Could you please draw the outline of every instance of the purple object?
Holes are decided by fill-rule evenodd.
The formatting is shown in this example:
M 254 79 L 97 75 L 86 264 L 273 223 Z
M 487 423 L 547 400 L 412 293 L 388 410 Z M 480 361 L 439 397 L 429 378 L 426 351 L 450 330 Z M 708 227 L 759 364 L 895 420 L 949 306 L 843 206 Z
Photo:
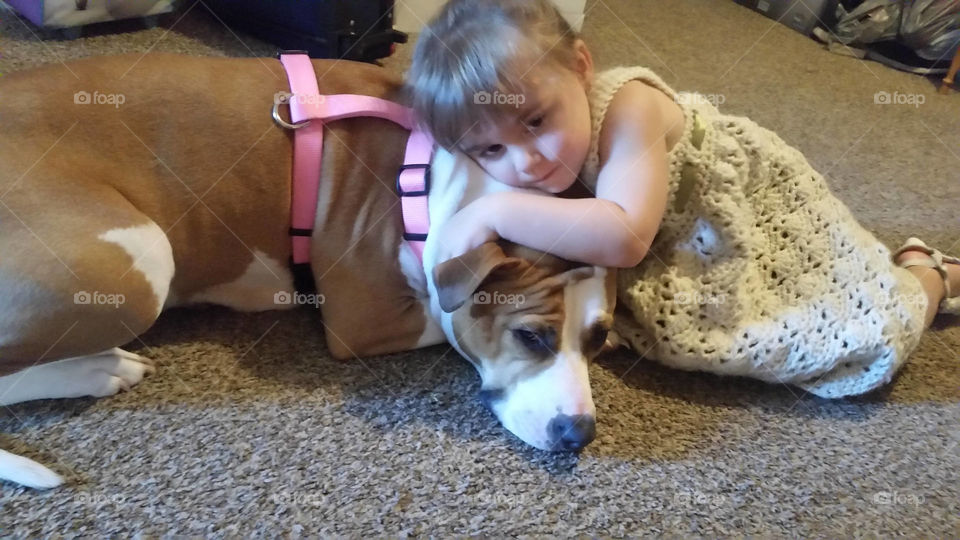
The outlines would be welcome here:
M 43 26 L 44 21 L 43 16 L 44 2 L 35 0 L 5 0 L 6 3 L 16 11 L 38 26 Z
M 173 11 L 173 0 L 5 0 L 13 9 L 39 27 L 48 28 L 68 28 L 109 21 L 150 16 Z

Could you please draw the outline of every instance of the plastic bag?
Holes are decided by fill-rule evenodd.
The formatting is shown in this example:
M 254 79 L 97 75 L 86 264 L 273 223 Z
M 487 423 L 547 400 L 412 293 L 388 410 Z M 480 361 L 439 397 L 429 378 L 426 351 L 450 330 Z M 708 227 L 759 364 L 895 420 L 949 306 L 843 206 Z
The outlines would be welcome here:
M 929 60 L 949 58 L 960 44 L 960 0 L 866 0 L 848 12 L 841 4 L 837 8 L 837 23 L 833 30 L 837 40 L 846 45 L 863 45 L 880 41 L 897 40 L 910 48 L 918 55 Z
M 841 4 L 837 9 L 837 22 L 833 30 L 836 39 L 846 45 L 861 45 L 895 38 L 899 31 L 899 26 L 902 9 L 902 0 L 866 0 L 848 13 Z
M 908 3 L 904 9 L 900 26 L 900 38 L 903 43 L 915 51 L 919 56 L 929 59 L 951 58 L 960 43 L 960 0 L 916 0 Z

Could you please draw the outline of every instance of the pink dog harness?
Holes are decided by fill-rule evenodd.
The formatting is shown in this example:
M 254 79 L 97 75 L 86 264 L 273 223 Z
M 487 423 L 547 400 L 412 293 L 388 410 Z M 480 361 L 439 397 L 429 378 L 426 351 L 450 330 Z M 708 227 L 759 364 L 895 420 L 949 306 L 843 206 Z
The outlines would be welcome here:
M 412 110 L 393 102 L 369 96 L 348 94 L 324 95 L 319 94 L 318 82 L 310 59 L 304 51 L 282 51 L 277 55 L 287 73 L 291 94 L 278 94 L 273 106 L 273 119 L 281 126 L 294 131 L 293 185 L 291 207 L 291 222 L 292 260 L 294 265 L 310 265 L 310 241 L 316 216 L 323 143 L 323 127 L 326 122 L 352 117 L 369 116 L 390 120 L 412 131 L 407 142 L 404 160 L 397 177 L 397 191 L 400 196 L 405 239 L 422 263 L 422 254 L 429 227 L 429 218 L 427 201 L 430 184 L 430 163 L 435 143 L 429 134 L 417 128 Z M 280 118 L 278 109 L 281 104 L 289 104 L 291 123 Z

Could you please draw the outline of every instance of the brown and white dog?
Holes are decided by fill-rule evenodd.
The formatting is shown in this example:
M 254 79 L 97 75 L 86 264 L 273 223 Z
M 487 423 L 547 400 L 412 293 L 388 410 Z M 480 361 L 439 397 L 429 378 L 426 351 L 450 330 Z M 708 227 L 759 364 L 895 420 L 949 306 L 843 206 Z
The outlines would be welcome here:
M 149 328 L 165 308 L 211 302 L 249 312 L 298 306 L 288 262 L 292 136 L 272 122 L 268 109 L 277 93 L 289 89 L 281 65 L 274 59 L 223 59 L 154 54 L 94 58 L 7 74 L 0 84 L 0 406 L 36 399 L 111 395 L 136 384 L 153 369 L 149 360 L 118 348 Z M 488 244 L 450 261 L 437 261 L 436 233 L 428 236 L 422 265 L 403 239 L 398 196 L 392 188 L 408 132 L 384 120 L 357 118 L 328 124 L 311 256 L 312 273 L 323 298 L 324 325 L 331 354 L 337 359 L 407 350 L 448 341 L 476 367 L 482 379 L 482 398 L 506 428 L 531 445 L 550 450 L 582 448 L 594 438 L 594 411 L 586 362 L 600 351 L 612 322 L 615 276 L 606 269 L 577 265 L 506 243 Z M 489 190 L 505 189 L 465 157 L 438 150 L 433 159 L 430 204 L 431 232 L 439 229 L 460 208 Z M 379 67 L 348 62 L 313 60 L 322 94 L 362 94 L 400 101 L 401 82 Z M 57 486 L 62 478 L 42 465 L 0 450 L 0 478 L 39 488 Z

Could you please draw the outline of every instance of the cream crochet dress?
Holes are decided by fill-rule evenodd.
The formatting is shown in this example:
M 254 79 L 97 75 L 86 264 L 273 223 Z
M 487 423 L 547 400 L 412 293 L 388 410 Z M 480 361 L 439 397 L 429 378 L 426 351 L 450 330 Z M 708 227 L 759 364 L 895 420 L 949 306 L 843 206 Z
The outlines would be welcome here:
M 611 97 L 627 81 L 640 80 L 663 91 L 682 107 L 686 119 L 683 138 L 668 153 L 670 184 L 666 215 L 649 253 L 640 265 L 619 271 L 618 312 L 614 328 L 638 354 L 672 367 L 793 384 L 822 397 L 837 397 L 864 393 L 888 382 L 919 342 L 927 301 L 918 279 L 892 263 L 890 251 L 854 219 L 848 208 L 831 193 L 823 177 L 808 164 L 803 155 L 775 134 L 744 117 L 722 114 L 701 95 L 675 92 L 654 73 L 643 67 L 620 67 L 597 75 L 589 95 L 594 132 L 582 179 L 595 189 L 599 165 L 598 134 Z

